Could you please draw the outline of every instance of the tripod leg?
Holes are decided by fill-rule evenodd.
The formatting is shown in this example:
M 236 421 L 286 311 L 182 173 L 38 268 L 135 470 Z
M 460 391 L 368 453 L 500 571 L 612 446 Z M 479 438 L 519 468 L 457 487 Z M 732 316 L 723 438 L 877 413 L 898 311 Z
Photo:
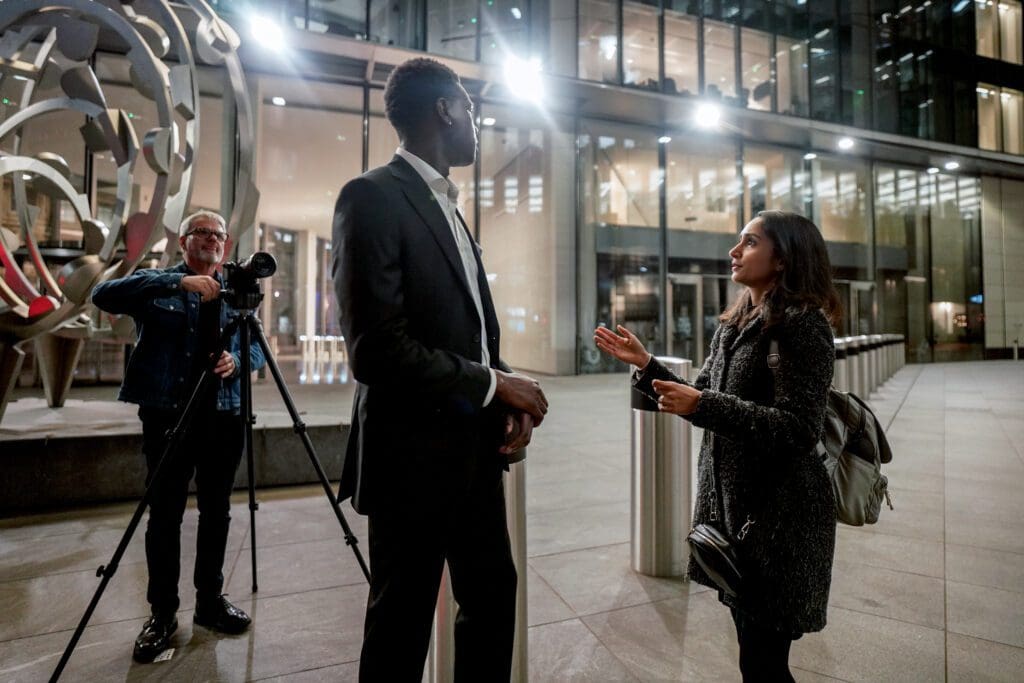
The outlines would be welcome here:
M 102 579 L 78 624 L 50 679 L 51 683 L 55 683 L 60 677 L 85 629 L 107 585 L 115 573 L 132 537 L 137 529 L 143 513 L 148 506 L 165 466 L 179 442 L 182 435 L 189 425 L 196 410 L 200 404 L 200 398 L 205 395 L 216 375 L 212 371 L 212 365 L 221 354 L 218 350 L 211 366 L 204 371 L 196 385 L 177 423 L 168 436 L 168 442 L 155 468 L 150 474 L 149 483 L 115 551 L 107 565 L 101 565 L 97 570 L 97 576 Z M 224 349 L 228 341 L 238 327 L 238 321 L 232 321 L 225 329 L 219 344 L 219 349 Z
M 342 528 L 346 544 L 350 546 L 365 577 L 369 582 L 370 572 L 358 547 L 358 540 L 351 530 L 341 510 L 339 502 L 333 491 L 328 478 L 316 454 L 315 449 L 306 431 L 306 426 L 301 419 L 264 335 L 258 319 L 250 316 L 247 319 L 253 334 L 264 355 L 281 397 L 292 419 L 294 431 L 298 434 L 321 483 L 323 489 Z M 243 352 L 247 352 L 248 347 L 243 347 Z
M 250 348 L 250 326 L 246 324 L 240 324 L 240 352 L 241 364 L 240 387 L 240 398 L 244 431 L 244 439 L 247 467 L 250 522 L 250 540 L 252 579 L 252 593 L 258 592 L 257 571 L 256 513 L 258 506 L 255 495 L 255 489 L 253 435 L 254 418 L 252 408 L 251 363 Z

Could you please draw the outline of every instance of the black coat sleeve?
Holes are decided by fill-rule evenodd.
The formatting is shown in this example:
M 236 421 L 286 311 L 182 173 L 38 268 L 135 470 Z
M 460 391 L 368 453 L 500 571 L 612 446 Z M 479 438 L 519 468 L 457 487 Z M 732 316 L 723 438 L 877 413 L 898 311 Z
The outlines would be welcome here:
M 373 180 L 362 177 L 349 182 L 342 190 L 336 204 L 333 225 L 333 252 L 332 275 L 352 371 L 358 382 L 370 386 L 403 386 L 421 394 L 457 395 L 466 399 L 470 405 L 481 406 L 490 385 L 490 375 L 487 367 L 446 350 L 429 348 L 409 334 L 409 315 L 404 302 L 403 246 L 401 229 L 385 194 Z
M 740 443 L 763 445 L 765 453 L 772 454 L 791 451 L 809 452 L 817 443 L 823 423 L 828 390 L 832 380 L 834 360 L 834 347 L 832 331 L 825 316 L 819 311 L 806 311 L 788 315 L 779 334 L 780 367 L 776 375 L 773 404 L 761 405 L 729 394 L 703 388 L 695 413 L 687 416 L 693 424 Z
M 654 380 L 670 381 L 685 384 L 702 390 L 710 384 L 710 370 L 712 361 L 718 349 L 720 335 L 717 329 L 711 341 L 710 351 L 697 377 L 692 383 L 679 377 L 669 370 L 654 357 L 644 369 L 635 371 L 631 382 L 637 390 L 654 400 L 658 399 L 652 385 Z

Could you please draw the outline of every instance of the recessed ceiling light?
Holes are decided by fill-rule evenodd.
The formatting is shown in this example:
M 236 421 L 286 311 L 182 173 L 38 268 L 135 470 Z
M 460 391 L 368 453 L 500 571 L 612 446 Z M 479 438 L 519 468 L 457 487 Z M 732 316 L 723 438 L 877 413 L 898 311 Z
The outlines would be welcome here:
M 817 158 L 817 157 L 816 153 L 811 152 L 807 152 L 803 157 L 803 159 L 808 160 L 813 160 Z
M 496 119 L 492 117 L 484 117 L 481 122 L 483 126 L 494 126 L 496 122 Z
M 666 144 L 670 142 L 671 142 L 672 138 L 669 136 L 665 135 L 658 138 L 658 142 L 661 144 Z
M 853 139 L 849 137 L 844 137 L 837 140 L 837 145 L 838 149 L 846 151 L 851 149 L 856 145 Z
M 278 96 L 274 96 L 271 101 L 273 105 L 280 106 L 286 106 L 286 101 L 284 97 Z
M 941 171 L 940 170 L 939 168 L 934 166 L 927 169 L 927 173 L 932 175 L 937 174 Z
M 944 169 L 952 171 L 958 169 L 961 165 L 956 161 L 949 161 L 944 164 Z

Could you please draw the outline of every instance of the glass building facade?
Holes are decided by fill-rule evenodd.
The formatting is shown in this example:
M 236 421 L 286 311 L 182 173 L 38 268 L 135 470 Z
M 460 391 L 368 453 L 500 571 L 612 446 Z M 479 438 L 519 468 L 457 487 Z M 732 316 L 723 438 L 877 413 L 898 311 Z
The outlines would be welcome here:
M 298 351 L 300 336 L 339 334 L 330 280 L 330 227 L 335 196 L 344 182 L 390 159 L 398 141 L 383 115 L 382 87 L 391 66 L 421 53 L 437 56 L 459 72 L 476 103 L 481 129 L 479 158 L 473 167 L 453 169 L 465 215 L 482 248 L 503 331 L 503 357 L 513 366 L 554 375 L 622 370 L 596 351 L 590 334 L 595 325 L 627 324 L 655 351 L 702 361 L 722 310 L 736 294 L 727 253 L 742 226 L 764 209 L 794 210 L 813 218 L 826 239 L 846 311 L 837 334 L 902 333 L 912 362 L 970 359 L 1004 354 L 1024 313 L 1024 257 L 995 259 L 1014 238 L 1017 189 L 1024 190 L 1024 78 L 1021 3 L 990 0 L 774 0 L 410 0 L 247 2 L 221 0 L 213 4 L 240 32 L 257 118 L 258 228 L 240 248 L 272 250 L 283 265 L 268 284 L 263 319 L 283 358 Z M 233 135 L 220 97 L 223 75 L 204 69 L 202 115 L 218 122 L 199 149 L 200 173 L 194 206 L 225 209 L 231 200 L 221 178 Z M 518 101 L 501 82 L 502 67 L 509 56 L 539 58 L 548 98 L 539 106 Z M 286 28 L 284 50 L 269 51 L 248 33 L 249 19 L 257 12 Z M 694 125 L 694 109 L 708 102 L 721 108 L 721 122 L 710 130 Z M 102 206 L 113 170 L 99 163 L 92 192 Z M 76 144 L 52 131 L 39 133 L 38 144 Z M 110 57 L 109 82 L 128 81 L 115 56 Z M 145 117 L 146 102 L 131 104 Z

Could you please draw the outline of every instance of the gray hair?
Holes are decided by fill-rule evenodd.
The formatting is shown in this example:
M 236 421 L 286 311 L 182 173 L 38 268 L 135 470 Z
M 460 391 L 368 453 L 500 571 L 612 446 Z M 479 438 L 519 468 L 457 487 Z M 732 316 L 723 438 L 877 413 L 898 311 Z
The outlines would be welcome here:
M 179 227 L 179 236 L 184 236 L 189 232 L 194 222 L 201 218 L 209 219 L 215 221 L 221 230 L 225 232 L 227 231 L 225 220 L 222 216 L 215 212 L 208 210 L 200 210 L 184 218 Z

